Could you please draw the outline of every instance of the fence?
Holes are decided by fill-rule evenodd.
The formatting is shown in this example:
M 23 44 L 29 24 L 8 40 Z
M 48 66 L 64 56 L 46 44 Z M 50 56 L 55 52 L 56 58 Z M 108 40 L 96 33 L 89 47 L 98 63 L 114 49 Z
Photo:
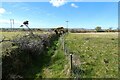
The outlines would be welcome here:
M 80 59 L 75 53 L 74 55 L 74 51 L 73 53 L 66 44 L 65 40 L 65 36 L 69 34 L 65 34 L 61 36 L 60 40 L 63 50 L 64 53 L 66 57 L 70 64 L 70 66 L 71 70 L 70 68 L 71 72 L 70 70 L 71 78 L 80 78 L 81 76 L 82 70 L 80 68 L 81 64 Z

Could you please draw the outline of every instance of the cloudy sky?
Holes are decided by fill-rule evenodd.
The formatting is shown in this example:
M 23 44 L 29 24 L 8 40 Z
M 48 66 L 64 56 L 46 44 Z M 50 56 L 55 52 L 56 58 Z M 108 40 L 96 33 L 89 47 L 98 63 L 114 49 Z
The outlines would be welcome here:
M 67 2 L 64 0 L 58 1 L 52 0 L 48 2 L 4 2 L 0 3 L 0 28 L 10 28 L 10 19 L 14 19 L 14 27 L 17 28 L 21 25 L 23 21 L 28 20 L 29 22 L 29 27 L 34 28 L 51 28 L 55 27 L 62 26 L 66 27 L 66 22 L 64 21 L 69 20 L 68 27 L 73 28 L 86 28 L 90 29 L 90 28 L 94 29 L 96 26 L 100 26 L 103 28 L 108 28 L 112 27 L 113 28 L 117 28 L 118 26 L 118 3 L 116 2 Z

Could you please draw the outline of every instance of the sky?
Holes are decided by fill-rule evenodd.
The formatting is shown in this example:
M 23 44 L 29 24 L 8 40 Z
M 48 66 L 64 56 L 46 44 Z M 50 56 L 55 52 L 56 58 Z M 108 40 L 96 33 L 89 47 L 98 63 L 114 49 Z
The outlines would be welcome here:
M 118 28 L 118 2 L 67 2 L 63 0 L 61 1 L 56 1 L 52 0 L 49 2 L 4 2 L 0 3 L 0 28 L 10 28 L 10 19 L 14 19 L 14 28 L 20 28 L 20 26 L 24 21 L 28 20 L 29 22 L 29 27 L 32 28 L 55 28 L 63 26 L 63 27 L 67 28 L 67 24 L 66 21 L 70 21 L 68 23 L 68 28 L 80 28 L 93 29 L 98 26 L 100 26 L 104 29 L 112 28 L 114 29 Z M 25 29 L 25 26 L 24 27 Z

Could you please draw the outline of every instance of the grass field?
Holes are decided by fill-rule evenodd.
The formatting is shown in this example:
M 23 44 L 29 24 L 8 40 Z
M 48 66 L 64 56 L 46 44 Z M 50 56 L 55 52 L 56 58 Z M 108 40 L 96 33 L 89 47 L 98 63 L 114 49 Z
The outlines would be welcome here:
M 77 55 L 80 61 L 81 65 L 80 64 L 80 69 L 84 71 L 85 72 L 80 74 L 80 76 L 83 78 L 117 78 L 118 76 L 118 33 L 69 33 L 69 34 L 65 36 L 65 43 L 68 48 L 69 48 L 70 52 L 73 52 L 73 54 Z M 59 40 L 57 46 L 56 50 L 49 50 L 48 53 L 53 53 L 53 56 L 51 56 L 51 60 L 49 64 L 46 64 L 42 70 L 43 71 L 39 71 L 39 66 L 34 66 L 35 69 L 33 69 L 29 70 L 27 76 L 34 76 L 35 79 L 39 79 L 42 75 L 43 78 L 66 78 L 70 77 L 69 71 L 70 67 L 70 65 L 68 61 L 66 59 L 64 55 L 60 41 Z M 11 38 L 11 39 L 17 35 L 18 34 L 23 35 L 27 33 L 25 31 L 24 33 L 18 32 L 2 32 L 2 35 L 6 36 L 6 38 Z M 33 70 L 33 74 L 35 70 L 37 73 L 33 75 L 29 75 L 29 74 L 31 70 L 31 74 Z M 3 46 L 7 44 L 7 45 L 9 48 L 8 43 L 2 43 Z M 40 34 L 41 33 L 35 32 L 38 34 Z M 1 46 L 1 42 L 0 44 Z
M 1 36 L 0 34 L 0 42 L 4 37 L 5 39 L 6 40 L 10 40 L 15 39 L 24 35 L 28 35 L 28 31 L 18 31 L 16 32 L 0 32 Z M 4 42 L 0 43 L 0 45 L 1 48 L 0 49 L 3 49 L 0 51 L 4 51 L 6 48 L 10 48 L 11 46 L 11 42 Z M 43 32 L 37 31 L 39 32 L 35 31 L 32 33 L 37 34 L 47 34 L 47 32 Z
M 74 52 L 72 53 L 78 56 L 81 63 L 80 69 L 84 71 L 84 73 L 81 73 L 81 77 L 86 78 L 117 78 L 118 76 L 118 33 L 70 33 L 72 34 L 68 34 L 65 38 L 65 41 L 67 46 L 70 50 L 70 52 Z
M 26 35 L 30 32 L 26 31 L 18 31 L 16 32 L 0 32 L 1 36 L 0 37 L 1 40 L 3 37 L 3 36 L 7 38 L 5 39 L 12 39 L 18 35 L 19 36 Z M 46 34 L 48 32 L 35 31 L 32 33 L 37 34 Z
M 67 64 L 67 61 L 65 61 L 65 57 L 63 52 L 62 51 L 60 43 L 58 41 L 54 44 L 56 44 L 56 50 L 55 47 L 54 49 L 55 45 L 52 45 L 52 46 L 46 55 L 47 57 L 49 54 L 53 54 L 51 57 L 51 62 L 50 60 L 46 58 L 42 59 L 42 61 L 37 60 L 39 61 L 35 61 L 37 62 L 34 64 L 40 64 L 40 65 L 35 66 L 35 65 L 32 65 L 32 69 L 31 67 L 25 70 L 23 73 L 25 77 L 37 79 L 41 78 L 41 76 L 44 78 L 53 78 L 64 77 L 68 77 L 69 75 L 69 73 L 64 71 L 68 70 L 69 65 L 65 65 Z M 16 35 L 17 35 L 21 36 L 26 34 L 28 32 L 2 32 L 2 36 L 1 38 L 2 40 L 3 36 L 7 37 L 4 39 L 12 39 L 16 37 Z M 2 49 L 1 51 L 3 52 L 0 52 L 4 54 L 4 50 L 5 52 L 7 48 L 8 51 L 11 51 L 13 48 L 11 44 L 11 42 L 2 42 L 4 43 L 0 43 L 2 45 Z M 37 32 L 33 32 L 36 34 L 43 34 L 43 33 Z M 44 64 L 44 67 L 40 66 L 42 64 Z M 45 35 L 47 33 L 45 32 L 44 32 Z M 50 64 L 46 64 L 47 63 L 48 62 Z M 53 46 L 53 50 L 52 48 Z M 41 60 L 41 58 L 39 59 Z M 46 62 L 46 63 L 43 63 L 45 62 Z

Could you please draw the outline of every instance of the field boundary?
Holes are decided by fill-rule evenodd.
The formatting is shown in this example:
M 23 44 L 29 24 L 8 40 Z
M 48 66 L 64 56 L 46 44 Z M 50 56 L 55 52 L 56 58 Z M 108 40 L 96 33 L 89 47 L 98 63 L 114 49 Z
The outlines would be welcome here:
M 75 52 L 71 52 L 67 45 L 66 46 L 65 37 L 66 36 L 70 33 L 66 33 L 68 34 L 64 34 L 60 37 L 61 39 L 60 38 L 61 42 L 61 43 L 63 50 L 64 54 L 66 57 L 66 61 L 67 59 L 70 66 L 70 72 L 69 70 L 70 74 L 70 78 L 80 78 L 81 71 L 80 68 L 81 64 L 80 60 L 78 56 L 73 53 Z

